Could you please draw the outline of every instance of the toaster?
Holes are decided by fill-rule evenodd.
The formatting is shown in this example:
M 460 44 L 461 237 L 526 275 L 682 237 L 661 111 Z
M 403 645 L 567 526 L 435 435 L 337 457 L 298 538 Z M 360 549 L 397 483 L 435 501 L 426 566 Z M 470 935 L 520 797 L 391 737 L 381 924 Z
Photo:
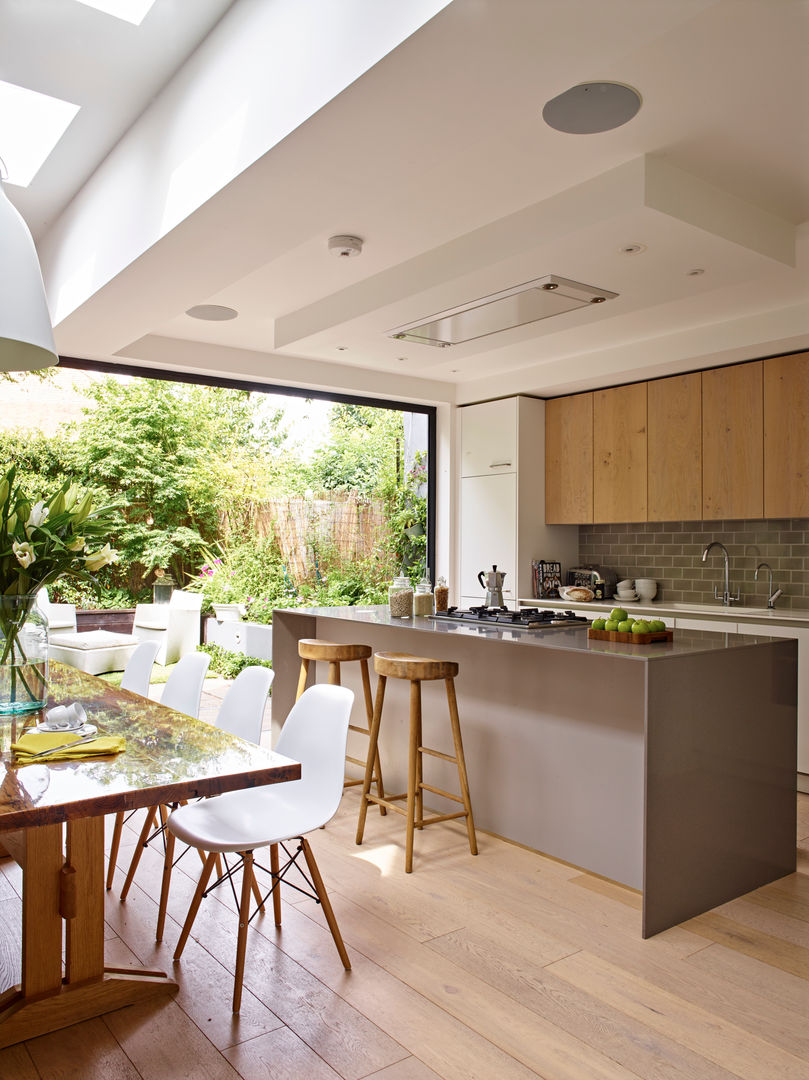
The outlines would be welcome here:
M 596 599 L 611 599 L 616 592 L 617 578 L 616 572 L 603 567 L 593 566 L 571 568 L 567 572 L 567 586 L 583 586 L 593 590 Z

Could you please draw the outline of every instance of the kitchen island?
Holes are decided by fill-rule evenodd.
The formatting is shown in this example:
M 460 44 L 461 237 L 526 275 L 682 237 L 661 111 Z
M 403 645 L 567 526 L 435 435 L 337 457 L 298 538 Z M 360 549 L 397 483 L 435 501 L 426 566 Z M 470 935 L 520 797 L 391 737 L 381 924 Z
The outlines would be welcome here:
M 303 637 L 370 644 L 376 651 L 401 651 L 460 663 L 456 684 L 472 800 L 478 827 L 642 891 L 644 938 L 791 872 L 796 864 L 796 807 L 797 643 L 793 640 L 685 630 L 670 642 L 643 646 L 588 640 L 586 628 L 533 630 L 437 622 L 429 618 L 392 619 L 382 606 L 275 610 L 273 624 L 273 724 L 278 725 L 293 703 L 299 667 L 296 642 Z M 409 687 L 389 679 L 380 747 L 387 790 L 404 790 Z M 425 744 L 450 749 L 443 686 L 424 684 Z M 437 760 L 435 785 L 452 791 L 449 767 Z M 358 676 L 345 664 L 342 679 L 362 699 Z M 371 818 L 365 843 L 373 843 Z

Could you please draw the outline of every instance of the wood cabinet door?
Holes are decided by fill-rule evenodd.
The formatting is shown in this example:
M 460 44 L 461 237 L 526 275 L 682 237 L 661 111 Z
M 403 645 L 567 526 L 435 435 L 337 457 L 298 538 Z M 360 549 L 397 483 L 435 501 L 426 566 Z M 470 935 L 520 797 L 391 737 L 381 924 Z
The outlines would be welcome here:
M 763 488 L 763 362 L 755 362 L 702 371 L 703 492 L 703 519 L 762 518 L 764 509 Z
M 593 521 L 598 522 L 626 522 L 645 521 L 647 516 L 647 383 L 639 383 L 595 392 L 593 410 L 594 468 Z
M 793 355 L 770 358 L 764 361 L 764 515 L 769 518 L 809 517 L 809 352 Z
M 518 399 L 513 397 L 461 408 L 462 476 L 488 475 L 517 472 L 517 453 Z
M 651 381 L 647 384 L 648 398 L 648 497 L 647 520 L 652 521 L 694 521 L 702 518 L 702 441 L 701 372 Z
M 591 523 L 593 519 L 593 393 L 584 393 L 545 401 L 545 521 L 550 524 L 572 524 Z

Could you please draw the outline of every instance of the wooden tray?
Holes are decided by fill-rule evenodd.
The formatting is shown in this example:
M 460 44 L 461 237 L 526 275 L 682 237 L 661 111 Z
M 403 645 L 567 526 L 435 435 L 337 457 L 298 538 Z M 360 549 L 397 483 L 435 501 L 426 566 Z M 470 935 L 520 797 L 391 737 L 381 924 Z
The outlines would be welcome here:
M 628 644 L 646 644 L 673 641 L 673 630 L 658 631 L 645 634 L 637 634 L 614 631 L 596 630 L 588 628 L 588 638 Z

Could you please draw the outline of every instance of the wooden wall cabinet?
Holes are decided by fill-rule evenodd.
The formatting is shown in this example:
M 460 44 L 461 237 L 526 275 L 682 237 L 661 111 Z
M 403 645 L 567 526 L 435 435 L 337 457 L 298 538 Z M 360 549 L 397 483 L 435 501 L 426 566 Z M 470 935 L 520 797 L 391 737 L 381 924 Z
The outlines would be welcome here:
M 647 516 L 647 383 L 640 383 L 594 392 L 593 407 L 593 520 L 599 522 L 622 522 L 645 521 Z
M 805 353 L 769 358 L 763 362 L 764 396 L 764 516 L 770 518 L 809 518 L 809 353 Z
M 704 520 L 762 518 L 764 511 L 763 361 L 702 371 L 702 391 L 703 496 L 701 516 Z
M 551 399 L 545 403 L 545 518 L 548 523 L 585 524 L 593 521 L 593 393 L 585 393 L 576 395 Z
M 649 381 L 647 385 L 648 429 L 648 482 L 647 521 L 695 521 L 702 517 L 702 395 L 701 372 Z

